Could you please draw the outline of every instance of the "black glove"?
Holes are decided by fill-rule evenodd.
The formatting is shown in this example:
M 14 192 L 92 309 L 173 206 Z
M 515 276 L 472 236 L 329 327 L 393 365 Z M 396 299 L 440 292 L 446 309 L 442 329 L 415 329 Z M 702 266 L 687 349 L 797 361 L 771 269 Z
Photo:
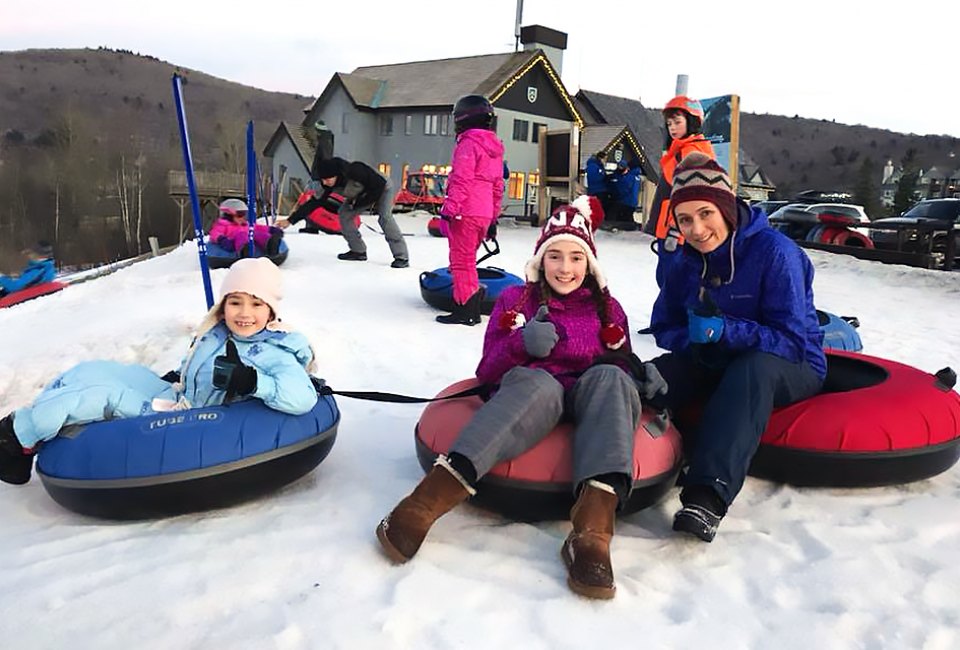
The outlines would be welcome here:
M 485 239 L 489 241 L 493 241 L 497 240 L 498 228 L 498 222 L 495 218 L 488 227 L 485 237 Z
M 228 339 L 226 346 L 226 354 L 216 357 L 214 361 L 213 378 L 213 385 L 217 388 L 226 391 L 226 402 L 238 395 L 248 395 L 254 392 L 257 386 L 257 373 L 254 368 L 244 365 L 240 359 L 237 349 L 232 339 Z
M 169 383 L 176 383 L 180 382 L 181 378 L 180 374 L 178 370 L 170 370 L 160 378 Z

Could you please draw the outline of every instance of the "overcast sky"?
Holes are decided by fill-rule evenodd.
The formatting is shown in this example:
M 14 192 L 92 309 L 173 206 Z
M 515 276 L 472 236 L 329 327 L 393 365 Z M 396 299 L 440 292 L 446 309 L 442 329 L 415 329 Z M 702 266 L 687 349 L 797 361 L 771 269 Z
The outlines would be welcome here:
M 936 0 L 892 6 L 848 0 L 809 0 L 793 3 L 747 0 L 716 1 L 688 0 L 678 3 L 525 0 L 522 24 L 539 24 L 568 33 L 568 47 L 564 55 L 562 77 L 570 93 L 583 89 L 639 99 L 648 107 L 662 106 L 675 92 L 677 74 L 689 75 L 689 94 L 700 97 L 739 93 L 742 111 L 833 120 L 909 133 L 960 135 L 960 83 L 956 69 L 960 60 L 960 1 Z M 0 49 L 107 47 L 130 50 L 226 79 L 269 90 L 318 95 L 334 72 L 347 72 L 362 66 L 513 51 L 517 0 L 442 3 L 371 0 L 348 2 L 292 0 L 270 3 L 171 0 L 141 3 L 128 0 L 58 0 L 17 3 L 7 0 L 0 7 Z

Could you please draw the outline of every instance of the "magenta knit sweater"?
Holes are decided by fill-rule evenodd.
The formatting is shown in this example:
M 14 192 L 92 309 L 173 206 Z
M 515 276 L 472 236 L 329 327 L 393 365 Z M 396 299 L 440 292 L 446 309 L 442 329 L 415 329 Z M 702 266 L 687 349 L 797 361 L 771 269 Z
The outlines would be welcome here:
M 526 285 L 505 288 L 498 298 L 491 314 L 485 336 L 482 357 L 475 373 L 480 383 L 498 383 L 506 372 L 517 366 L 542 369 L 555 376 L 567 390 L 575 383 L 577 376 L 591 366 L 596 357 L 609 351 L 600 339 L 601 324 L 591 290 L 583 287 L 565 296 L 551 298 L 548 302 L 549 313 L 548 320 L 556 326 L 559 339 L 549 356 L 543 359 L 535 358 L 526 353 L 520 328 L 512 330 L 502 322 L 504 313 L 516 309 L 524 315 L 527 321 L 532 320 L 540 305 L 540 292 L 538 287 L 532 289 L 524 303 L 518 304 Z M 608 314 L 611 323 L 621 326 L 624 332 L 629 332 L 626 315 L 618 301 L 610 296 Z M 622 351 L 630 352 L 629 334 Z

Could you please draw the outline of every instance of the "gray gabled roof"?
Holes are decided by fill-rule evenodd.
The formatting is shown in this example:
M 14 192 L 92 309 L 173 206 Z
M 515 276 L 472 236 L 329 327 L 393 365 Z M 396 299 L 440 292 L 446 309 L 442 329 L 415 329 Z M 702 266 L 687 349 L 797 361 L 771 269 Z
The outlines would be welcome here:
M 306 135 L 309 127 L 302 125 L 291 125 L 282 120 L 278 127 L 271 136 L 264 148 L 263 155 L 267 157 L 272 157 L 276 149 L 285 137 L 289 139 L 304 165 L 309 169 L 315 153 L 315 146 Z
M 615 125 L 627 125 L 638 140 L 644 151 L 645 156 L 656 174 L 659 175 L 659 160 L 663 142 L 663 132 L 658 121 L 650 116 L 648 109 L 639 101 L 581 89 L 576 95 L 581 105 L 587 106 L 587 112 L 599 123 Z
M 486 55 L 356 68 L 352 73 L 339 75 L 354 102 L 359 106 L 380 109 L 432 106 L 452 106 L 458 98 L 466 94 L 478 94 L 489 96 L 502 86 L 526 64 L 540 54 L 539 49 L 512 53 Z

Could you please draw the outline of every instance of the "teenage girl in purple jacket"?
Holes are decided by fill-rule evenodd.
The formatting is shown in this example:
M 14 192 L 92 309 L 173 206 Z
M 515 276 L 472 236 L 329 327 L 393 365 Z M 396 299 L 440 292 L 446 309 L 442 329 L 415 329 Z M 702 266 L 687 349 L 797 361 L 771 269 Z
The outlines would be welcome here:
M 458 100 L 454 108 L 454 120 L 457 137 L 451 160 L 452 169 L 447 179 L 446 196 L 439 215 L 448 222 L 449 267 L 453 282 L 454 308 L 452 314 L 437 316 L 436 321 L 446 324 L 474 325 L 480 322 L 480 305 L 484 295 L 479 283 L 476 261 L 476 254 L 490 226 L 499 217 L 503 192 L 504 147 L 494 130 L 494 111 L 489 101 L 481 95 L 466 95 Z
M 616 511 L 631 491 L 634 434 L 642 409 L 635 380 L 617 364 L 594 364 L 597 357 L 616 349 L 630 351 L 627 320 L 621 305 L 611 296 L 596 257 L 593 232 L 603 216 L 597 197 L 582 197 L 571 205 L 560 206 L 546 223 L 525 271 L 527 284 L 508 288 L 499 297 L 489 321 L 477 374 L 479 381 L 500 386 L 460 433 L 447 456 L 442 456 L 420 484 L 379 525 L 376 532 L 386 554 L 396 563 L 412 559 L 435 520 L 476 492 L 477 481 L 496 465 L 518 456 L 547 436 L 565 414 L 574 420 L 573 456 L 576 502 L 571 511 L 572 529 L 561 550 L 568 572 L 568 584 L 575 593 L 594 598 L 612 598 L 615 590 L 609 551 Z

